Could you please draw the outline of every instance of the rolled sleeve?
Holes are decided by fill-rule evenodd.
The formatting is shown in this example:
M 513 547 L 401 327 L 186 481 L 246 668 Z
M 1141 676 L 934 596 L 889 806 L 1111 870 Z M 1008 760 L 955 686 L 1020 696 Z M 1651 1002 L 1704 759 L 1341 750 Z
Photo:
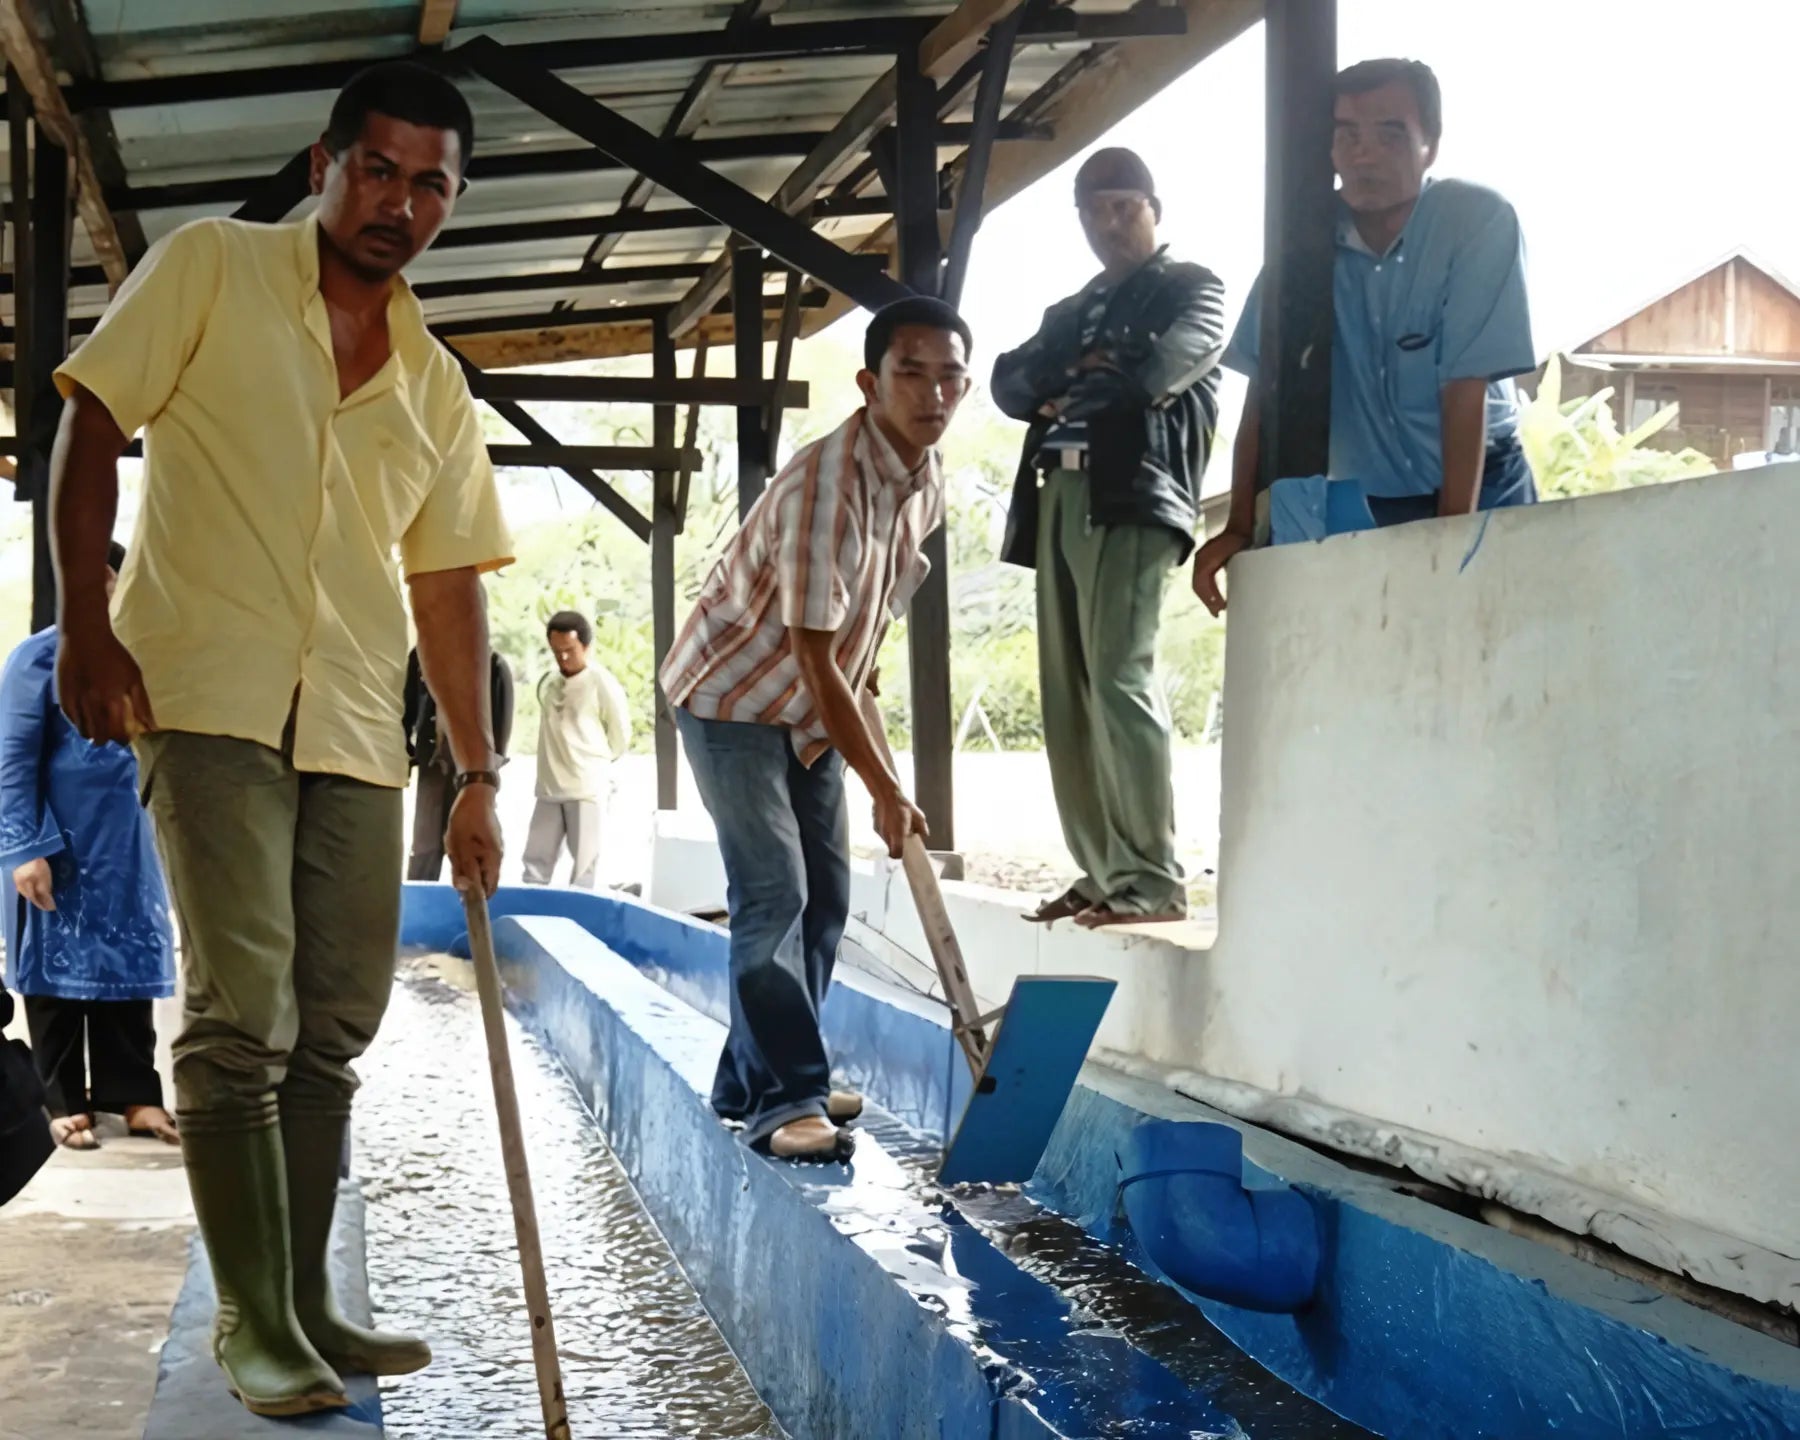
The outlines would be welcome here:
M 848 454 L 824 453 L 837 447 L 816 446 L 799 481 L 784 491 L 770 516 L 776 527 L 774 547 L 780 620 L 787 628 L 834 632 L 844 623 L 849 611 L 849 592 L 837 563 L 836 549 L 843 517 L 842 485 L 837 482 L 836 468 L 851 462 Z
M 78 384 L 101 400 L 125 436 L 133 435 L 161 413 L 171 399 L 204 334 L 220 279 L 222 247 L 215 223 L 202 221 L 181 228 L 157 243 L 133 269 L 92 334 L 55 370 L 55 383 L 66 400 Z
M 1467 379 L 1499 380 L 1533 371 L 1537 363 L 1529 313 L 1523 235 L 1514 208 L 1496 195 L 1470 217 L 1468 229 L 1453 258 L 1443 317 L 1440 374 L 1445 382 Z
M 1254 380 L 1257 374 L 1260 360 L 1260 336 L 1263 277 L 1260 273 L 1253 283 L 1242 312 L 1226 347 L 1220 363 L 1224 366 Z
M 432 486 L 400 543 L 406 577 L 455 569 L 495 570 L 514 560 L 512 540 L 503 516 L 497 484 L 474 402 L 459 374 L 448 385 L 442 413 L 431 428 L 441 458 Z

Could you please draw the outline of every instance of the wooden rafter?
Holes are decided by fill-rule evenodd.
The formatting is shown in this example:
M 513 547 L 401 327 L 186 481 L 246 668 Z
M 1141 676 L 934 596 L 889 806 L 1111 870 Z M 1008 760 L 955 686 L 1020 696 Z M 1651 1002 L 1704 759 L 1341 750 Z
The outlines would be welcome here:
M 662 132 L 663 139 L 691 139 L 704 121 L 706 112 L 736 66 L 729 61 L 707 61 L 672 110 Z M 778 10 L 787 0 L 741 0 L 725 26 L 727 34 L 736 35 Z M 614 221 L 644 210 L 658 189 L 648 178 L 640 174 L 631 180 L 612 217 Z M 597 235 L 582 262 L 581 270 L 603 267 L 622 241 L 624 230 L 617 229 Z
M 37 122 L 73 159 L 77 211 L 110 285 L 116 289 L 130 269 L 126 249 L 102 191 L 86 141 L 64 101 L 54 65 L 23 0 L 0 0 L 0 45 L 33 102 Z
M 990 212 L 1090 146 L 1115 125 L 1198 63 L 1263 18 L 1263 0 L 1182 0 L 1177 8 L 1185 17 L 1185 34 L 1125 40 L 1094 49 L 1076 73 L 1059 76 L 1038 106 L 1015 108 L 1013 117 L 1031 123 L 1048 122 L 1053 138 L 1027 146 L 1000 140 L 993 146 L 982 209 Z M 847 298 L 833 293 L 826 307 L 808 319 L 811 330 L 824 328 L 854 306 Z M 890 223 L 869 235 L 860 248 L 863 253 L 890 254 L 896 243 L 896 228 Z M 951 163 L 950 171 L 960 183 L 965 157 Z
M 867 148 L 876 132 L 891 120 L 897 103 L 898 87 L 897 71 L 891 69 L 875 82 L 796 168 L 774 197 L 773 205 L 791 215 L 803 212 L 833 171 L 849 157 Z M 989 28 L 1018 9 L 1024 0 L 966 0 L 927 34 L 919 50 L 920 72 L 934 81 L 952 75 L 971 57 Z M 672 330 L 681 334 L 714 306 L 730 282 L 730 256 L 722 256 L 677 304 L 671 315 Z

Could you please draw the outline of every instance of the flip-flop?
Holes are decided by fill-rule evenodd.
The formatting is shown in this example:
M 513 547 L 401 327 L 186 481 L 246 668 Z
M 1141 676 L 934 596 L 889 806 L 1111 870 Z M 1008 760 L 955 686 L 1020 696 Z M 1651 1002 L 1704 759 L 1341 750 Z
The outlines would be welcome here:
M 1048 925 L 1062 919 L 1076 917 L 1093 908 L 1093 903 L 1080 894 L 1076 887 L 1071 887 L 1060 895 L 1041 904 L 1036 910 L 1026 913 L 1023 917 L 1028 923 Z
M 1083 911 L 1073 922 L 1081 928 L 1096 929 L 1125 925 L 1177 923 L 1188 919 L 1186 909 L 1155 912 L 1135 912 L 1116 909 L 1107 901 Z
M 179 1132 L 172 1117 L 162 1126 L 140 1126 L 132 1124 L 132 1116 L 145 1109 L 160 1108 L 148 1106 L 133 1106 L 126 1109 L 125 1116 L 128 1133 L 131 1137 L 156 1139 L 170 1145 L 178 1146 L 180 1142 Z

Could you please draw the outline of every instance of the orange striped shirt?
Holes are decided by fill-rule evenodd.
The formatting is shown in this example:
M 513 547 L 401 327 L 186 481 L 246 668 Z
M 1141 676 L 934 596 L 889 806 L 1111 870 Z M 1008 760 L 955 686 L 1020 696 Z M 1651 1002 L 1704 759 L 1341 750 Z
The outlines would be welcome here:
M 703 585 L 698 601 L 658 673 L 669 702 L 701 718 L 787 726 L 800 761 L 809 766 L 830 747 L 817 707 L 802 682 L 787 632 L 793 628 L 835 633 L 837 663 L 855 692 L 864 685 L 891 620 L 900 616 L 930 569 L 921 544 L 944 520 L 944 488 L 936 452 L 910 473 L 863 409 L 840 428 L 799 452 L 760 497 Z

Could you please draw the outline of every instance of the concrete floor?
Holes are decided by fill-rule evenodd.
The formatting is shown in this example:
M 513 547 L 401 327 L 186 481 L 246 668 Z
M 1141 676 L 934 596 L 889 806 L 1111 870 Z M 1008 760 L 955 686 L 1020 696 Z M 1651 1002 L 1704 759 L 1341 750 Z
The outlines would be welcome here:
M 0 1440 L 139 1440 L 149 1408 L 169 1314 L 185 1272 L 192 1211 L 179 1151 L 158 1141 L 130 1138 L 117 1117 L 100 1118 L 101 1149 L 88 1152 L 59 1151 L 26 1189 L 0 1210 Z M 157 1025 L 166 1086 L 167 1044 L 175 1019 L 174 1001 L 158 1003 Z

